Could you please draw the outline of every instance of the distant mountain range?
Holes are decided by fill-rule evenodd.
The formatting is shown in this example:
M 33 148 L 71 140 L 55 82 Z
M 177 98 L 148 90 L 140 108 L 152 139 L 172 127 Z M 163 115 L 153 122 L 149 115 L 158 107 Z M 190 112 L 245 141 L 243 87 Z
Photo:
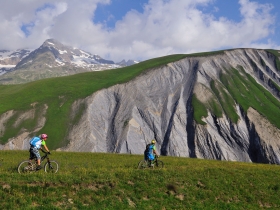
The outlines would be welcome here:
M 138 63 L 137 61 L 129 60 L 127 61 L 123 60 L 117 64 L 113 61 L 104 59 L 98 55 L 89 53 L 79 49 L 64 45 L 58 41 L 53 39 L 48 39 L 37 49 L 33 50 L 27 49 L 15 50 L 17 51 L 0 50 L 0 84 L 15 84 L 24 83 L 40 79 L 70 75 L 83 72 L 92 71 L 99 71 L 118 68 L 131 65 Z
M 7 72 L 15 68 L 18 63 L 32 51 L 28 50 L 24 49 L 26 50 L 18 50 L 14 51 L 4 50 L 0 50 L 0 75 L 2 75 Z

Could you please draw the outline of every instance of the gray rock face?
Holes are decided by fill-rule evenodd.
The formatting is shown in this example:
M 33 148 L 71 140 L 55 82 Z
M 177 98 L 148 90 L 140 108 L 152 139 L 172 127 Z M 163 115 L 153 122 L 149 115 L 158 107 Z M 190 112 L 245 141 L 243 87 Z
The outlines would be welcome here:
M 239 116 L 239 121 L 234 125 L 225 115 L 221 118 L 216 118 L 209 113 L 203 120 L 207 125 L 196 124 L 193 118 L 191 99 L 193 92 L 197 94 L 202 102 L 210 95 L 201 87 L 210 87 L 210 80 L 219 79 L 219 74 L 226 69 L 241 66 L 261 84 L 273 93 L 268 83 L 270 79 L 279 85 L 280 77 L 273 61 L 265 50 L 241 49 L 226 52 L 226 54 L 200 58 L 187 58 L 150 71 L 125 84 L 116 86 L 97 92 L 83 101 L 87 108 L 80 122 L 69 133 L 70 144 L 61 150 L 75 151 L 106 152 L 142 154 L 146 144 L 154 137 L 157 141 L 157 147 L 161 154 L 165 155 L 236 161 L 275 163 L 280 163 L 280 131 L 251 107 L 246 115 L 236 103 L 236 110 Z M 274 136 L 269 135 L 266 130 L 270 127 L 274 131 Z M 267 67 L 263 67 L 260 63 L 260 58 L 266 62 Z M 256 66 L 252 66 L 252 61 L 256 62 Z
M 81 120 L 81 124 L 77 125 L 69 134 L 70 144 L 65 150 L 71 150 L 99 152 L 136 153 L 142 153 L 146 143 L 155 137 L 161 145 L 165 143 L 164 135 L 171 135 L 165 139 L 171 138 L 175 135 L 184 147 L 185 145 L 186 132 L 181 133 L 184 135 L 178 135 L 171 128 L 173 121 L 179 121 L 182 127 L 186 127 L 186 116 L 187 118 L 186 102 L 190 96 L 195 82 L 195 71 L 191 71 L 185 72 L 185 69 L 190 69 L 197 68 L 198 62 L 196 61 L 183 62 L 174 63 L 160 69 L 156 69 L 124 85 L 118 85 L 96 93 L 86 99 L 87 108 L 86 112 Z M 73 139 L 87 139 L 86 142 L 75 140 Z M 174 155 L 181 153 L 174 151 Z M 82 137 L 77 136 L 82 135 Z

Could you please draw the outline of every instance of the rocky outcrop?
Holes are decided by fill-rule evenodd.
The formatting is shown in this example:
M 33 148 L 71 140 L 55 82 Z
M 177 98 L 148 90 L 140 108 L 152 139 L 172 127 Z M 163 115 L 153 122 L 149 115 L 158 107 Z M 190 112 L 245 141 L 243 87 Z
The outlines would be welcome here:
M 266 118 L 251 107 L 245 112 L 235 101 L 235 109 L 239 119 L 235 124 L 223 113 L 222 117 L 214 116 L 208 109 L 208 115 L 202 118 L 206 125 L 198 124 L 194 119 L 194 108 L 192 104 L 192 97 L 194 93 L 201 103 L 205 103 L 214 97 L 211 91 L 211 81 L 220 80 L 220 74 L 229 71 L 233 68 L 251 75 L 256 81 L 272 93 L 279 102 L 279 96 L 275 90 L 270 84 L 271 80 L 280 87 L 280 75 L 275 64 L 275 57 L 263 50 L 247 49 L 238 49 L 225 52 L 221 54 L 204 57 L 191 57 L 150 70 L 125 84 L 120 84 L 94 93 L 90 96 L 75 102 L 72 107 L 72 113 L 77 112 L 82 103 L 86 108 L 78 123 L 70 127 L 67 138 L 70 144 L 57 150 L 70 151 L 126 153 L 142 154 L 146 144 L 154 137 L 157 141 L 157 148 L 162 155 L 202 158 L 235 161 L 273 163 L 280 164 L 280 133 L 279 128 L 269 122 Z
M 37 132 L 41 130 L 44 126 L 46 121 L 45 115 L 48 108 L 49 107 L 45 104 L 41 107 L 38 108 L 40 109 L 36 109 L 36 103 L 34 103 L 30 106 L 33 107 L 25 112 L 15 111 L 12 110 L 5 113 L 0 116 L 0 138 L 5 132 L 5 125 L 8 121 L 10 118 L 15 117 L 17 119 L 12 126 L 15 128 L 22 122 L 27 119 L 30 120 L 35 120 L 36 122 L 36 126 L 31 130 L 33 131 L 29 131 L 26 129 L 22 129 L 19 135 L 8 140 L 8 143 L 7 143 L 3 145 L 0 144 L 0 150 L 17 150 L 28 149 L 29 147 L 29 140 L 32 134 Z M 35 117 L 36 113 L 37 112 L 38 112 L 37 117 Z

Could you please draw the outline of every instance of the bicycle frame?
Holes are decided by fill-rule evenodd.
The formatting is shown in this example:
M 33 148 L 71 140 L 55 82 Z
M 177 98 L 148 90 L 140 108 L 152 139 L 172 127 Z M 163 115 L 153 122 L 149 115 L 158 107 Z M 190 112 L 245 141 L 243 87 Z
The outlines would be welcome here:
M 44 154 L 41 158 L 41 164 L 46 158 L 47 160 L 48 164 L 50 161 L 48 156 L 48 152 L 47 152 L 43 150 L 41 150 Z M 35 161 L 37 165 L 37 158 L 32 159 L 35 160 Z M 32 160 L 31 159 L 31 161 L 32 161 Z
M 155 159 L 153 161 L 147 160 L 146 159 L 142 160 L 138 163 L 138 167 L 136 168 L 141 169 L 150 168 L 152 169 L 157 168 L 161 169 L 159 168 L 163 168 L 164 164 L 160 159 L 159 161 L 157 156 L 155 156 Z

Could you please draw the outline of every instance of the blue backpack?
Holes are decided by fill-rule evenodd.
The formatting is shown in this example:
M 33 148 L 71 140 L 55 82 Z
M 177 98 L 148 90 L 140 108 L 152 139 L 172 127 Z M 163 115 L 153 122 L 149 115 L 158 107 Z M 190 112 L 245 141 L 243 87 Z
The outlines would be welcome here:
M 40 141 L 40 138 L 38 137 L 34 137 L 29 141 L 30 145 L 35 146 L 36 144 L 36 142 Z

